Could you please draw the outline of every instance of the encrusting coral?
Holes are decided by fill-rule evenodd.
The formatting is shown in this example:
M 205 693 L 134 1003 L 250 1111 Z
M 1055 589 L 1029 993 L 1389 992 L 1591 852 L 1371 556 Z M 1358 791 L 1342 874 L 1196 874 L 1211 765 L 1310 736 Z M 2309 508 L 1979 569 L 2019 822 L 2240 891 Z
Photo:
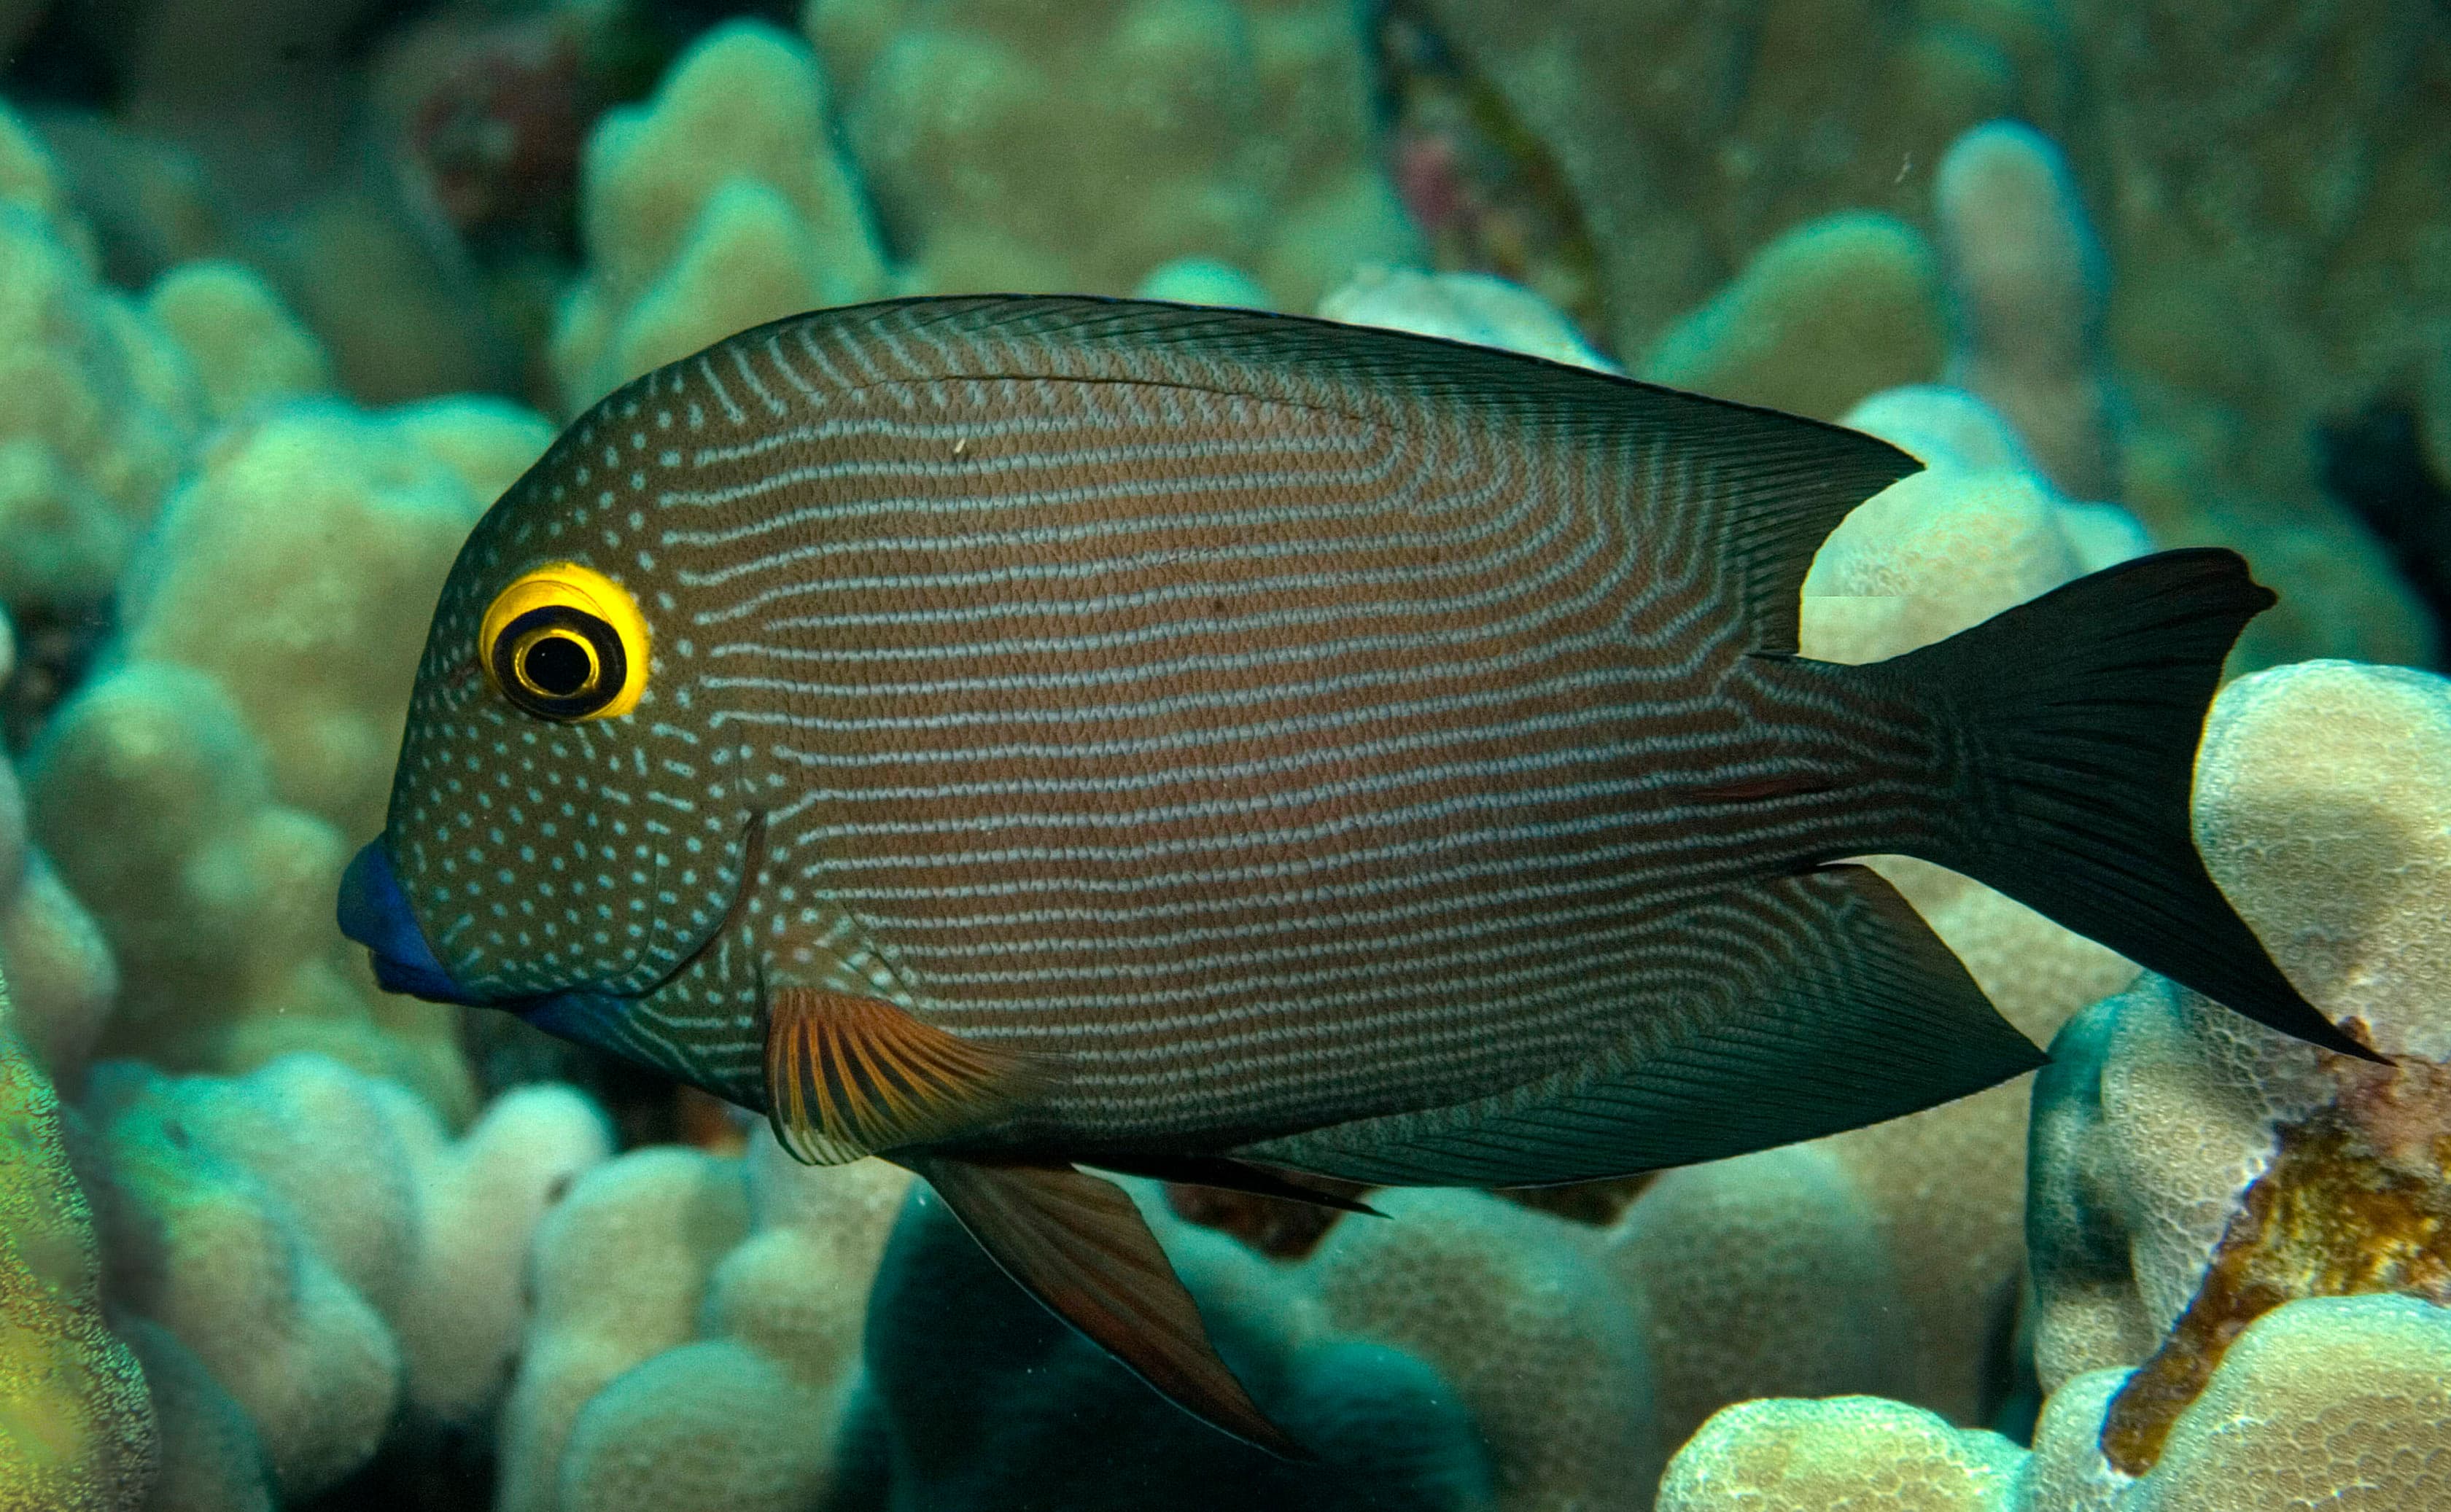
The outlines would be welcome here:
M 144 1372 L 125 1342 L 110 1331 L 98 1296 L 101 1270 L 89 1208 L 69 1161 L 56 1094 L 20 1038 L 6 982 L 0 982 L 0 1508 L 10 1512 L 135 1512 L 154 1476 L 158 1431 Z
M 448 1010 L 376 992 L 362 957 L 338 935 L 330 904 L 351 842 L 380 828 L 406 697 L 435 591 L 470 524 L 550 437 L 543 421 L 500 402 L 463 398 L 369 415 L 331 400 L 293 403 L 242 417 L 206 447 L 121 588 L 122 632 L 113 666 L 55 712 L 29 762 L 32 827 L 76 896 L 92 909 L 120 961 L 125 986 L 103 1047 L 181 1069 L 242 1071 L 292 1049 L 318 1049 L 415 1086 L 456 1122 L 475 1100 Z
M 116 965 L 93 918 L 69 891 L 47 858 L 29 843 L 24 796 L 13 765 L 0 756 L 0 973 L 5 973 L 13 1003 L 13 1032 L 54 1083 L 72 1092 L 81 1085 L 86 1060 L 110 1009 L 117 986 Z M 13 652 L 6 616 L 0 614 L 0 682 L 6 681 Z

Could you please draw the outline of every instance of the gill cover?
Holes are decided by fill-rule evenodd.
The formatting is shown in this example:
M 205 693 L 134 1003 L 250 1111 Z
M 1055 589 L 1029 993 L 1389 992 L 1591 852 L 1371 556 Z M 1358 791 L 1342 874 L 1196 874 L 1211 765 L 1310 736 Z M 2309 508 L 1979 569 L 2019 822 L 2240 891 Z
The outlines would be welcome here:
M 575 563 L 559 561 L 534 569 L 508 585 L 488 607 L 480 627 L 477 650 L 486 677 L 497 693 L 534 717 L 561 722 L 618 716 L 633 710 L 642 695 L 648 673 L 649 634 L 645 620 L 630 593 L 604 574 Z

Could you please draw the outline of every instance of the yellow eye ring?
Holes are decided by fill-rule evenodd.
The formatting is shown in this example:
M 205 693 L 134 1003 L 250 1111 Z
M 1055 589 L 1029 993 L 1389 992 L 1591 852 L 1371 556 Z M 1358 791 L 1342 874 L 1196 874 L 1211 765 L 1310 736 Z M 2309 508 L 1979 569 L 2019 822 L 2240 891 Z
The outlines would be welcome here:
M 646 623 L 631 594 L 603 574 L 574 563 L 559 562 L 534 569 L 506 587 L 488 607 L 480 627 L 477 650 L 490 687 L 514 706 L 537 717 L 565 722 L 627 714 L 637 705 L 647 681 L 649 638 Z

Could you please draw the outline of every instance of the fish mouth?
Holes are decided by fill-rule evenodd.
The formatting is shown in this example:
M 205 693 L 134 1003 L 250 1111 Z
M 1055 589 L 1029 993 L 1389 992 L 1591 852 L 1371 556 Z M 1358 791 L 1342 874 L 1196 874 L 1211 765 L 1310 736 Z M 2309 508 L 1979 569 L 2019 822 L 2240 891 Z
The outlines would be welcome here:
M 451 1005 L 501 1007 L 520 1011 L 566 999 L 628 1001 L 654 996 L 697 963 L 740 920 L 764 862 L 765 813 L 755 811 L 743 832 L 742 862 L 735 894 L 716 926 L 669 970 L 645 987 L 624 994 L 587 988 L 539 995 L 506 997 L 477 993 L 456 980 L 442 963 L 414 916 L 382 837 L 360 848 L 344 871 L 335 910 L 343 936 L 366 948 L 378 985 L 385 991 Z
M 378 983 L 384 991 L 443 1003 L 479 1005 L 487 1000 L 461 986 L 441 964 L 413 915 L 382 839 L 362 846 L 345 868 L 339 892 L 337 917 L 343 935 L 367 949 Z

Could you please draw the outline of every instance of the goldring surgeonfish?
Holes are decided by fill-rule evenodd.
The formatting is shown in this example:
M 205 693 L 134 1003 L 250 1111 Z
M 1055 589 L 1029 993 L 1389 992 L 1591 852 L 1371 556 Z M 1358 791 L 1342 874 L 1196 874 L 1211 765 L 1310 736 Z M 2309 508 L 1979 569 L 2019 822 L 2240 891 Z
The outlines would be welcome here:
M 1797 656 L 1800 580 L 1817 545 L 1849 509 L 1919 465 L 1887 443 L 1842 429 L 1486 349 L 1279 316 L 1088 299 L 971 298 L 830 309 L 749 331 L 626 385 L 578 418 L 478 525 L 442 589 L 415 689 L 385 831 L 350 866 L 340 915 L 392 989 L 504 1010 L 761 1112 L 803 1161 L 886 1155 L 918 1172 L 1016 1281 L 1192 1412 L 1268 1448 L 1293 1449 L 1229 1372 L 1129 1198 L 1083 1166 L 1337 1202 L 1304 1174 L 1378 1184 L 1532 1185 L 1598 1178 L 1735 1153 L 1896 1115 L 1981 1089 L 2041 1061 L 1892 888 L 1845 857 L 1905 852 L 1957 869 L 2265 1023 L 2345 1054 L 2369 1054 L 2304 1001 L 2209 882 L 2188 835 L 2191 762 L 2224 653 L 2270 597 L 2227 551 L 2167 552 L 2099 572 L 1940 644 L 1871 667 Z

